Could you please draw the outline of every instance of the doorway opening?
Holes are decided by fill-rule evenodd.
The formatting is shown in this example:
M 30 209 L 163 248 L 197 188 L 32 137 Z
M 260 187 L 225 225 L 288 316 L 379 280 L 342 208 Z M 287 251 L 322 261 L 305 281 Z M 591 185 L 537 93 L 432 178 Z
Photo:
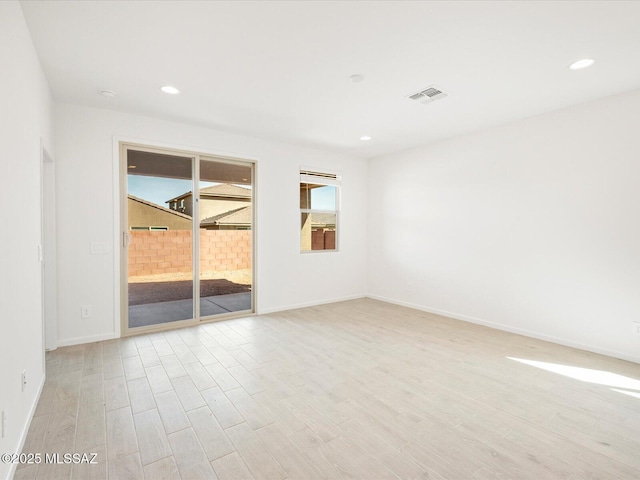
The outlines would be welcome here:
M 172 328 L 249 313 L 254 311 L 254 176 L 254 164 L 247 161 L 179 151 L 172 151 L 136 145 L 121 144 L 121 223 L 123 235 L 121 265 L 123 335 Z

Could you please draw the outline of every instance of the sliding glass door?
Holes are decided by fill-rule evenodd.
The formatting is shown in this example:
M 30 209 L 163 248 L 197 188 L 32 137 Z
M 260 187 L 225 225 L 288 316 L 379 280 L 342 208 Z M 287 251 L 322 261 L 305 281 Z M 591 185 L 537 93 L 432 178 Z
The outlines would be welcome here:
M 123 335 L 135 332 L 158 330 L 195 323 L 253 310 L 253 163 L 206 156 L 194 153 L 176 152 L 122 144 L 121 152 L 123 197 L 121 211 L 122 223 L 122 299 Z
M 193 303 L 194 294 L 193 281 L 193 219 L 191 213 L 194 207 L 191 199 L 184 200 L 178 209 L 169 209 L 166 201 L 179 193 L 193 191 L 192 157 L 165 154 L 129 149 L 126 156 L 127 176 L 127 222 L 124 238 L 126 242 L 128 258 L 127 264 L 128 328 L 135 328 L 163 324 L 195 318 Z
M 199 176 L 200 187 L 199 194 L 200 227 L 199 232 L 199 270 L 200 316 L 204 317 L 252 309 L 252 256 L 253 246 L 252 237 L 253 211 L 252 166 L 238 163 L 221 162 L 215 159 L 202 157 L 200 161 Z

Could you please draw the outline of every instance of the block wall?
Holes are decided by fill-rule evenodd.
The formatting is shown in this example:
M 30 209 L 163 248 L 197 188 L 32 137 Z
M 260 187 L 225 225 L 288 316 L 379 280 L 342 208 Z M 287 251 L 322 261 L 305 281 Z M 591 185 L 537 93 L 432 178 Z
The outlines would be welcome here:
M 172 230 L 168 231 L 131 231 L 132 241 L 129 247 L 128 265 L 129 269 L 129 276 L 154 275 L 173 273 L 183 273 L 192 271 L 192 232 L 187 230 Z M 202 271 L 251 269 L 251 231 L 241 230 L 201 230 L 200 243 L 200 266 Z

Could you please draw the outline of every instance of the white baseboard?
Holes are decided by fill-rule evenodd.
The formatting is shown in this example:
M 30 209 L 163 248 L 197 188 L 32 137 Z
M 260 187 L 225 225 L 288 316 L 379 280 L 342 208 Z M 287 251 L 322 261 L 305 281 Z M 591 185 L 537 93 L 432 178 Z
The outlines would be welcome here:
M 627 354 L 577 342 L 525 329 L 523 329 L 470 316 L 428 307 L 407 302 L 400 301 L 382 296 L 369 294 L 368 298 L 406 307 L 455 319 L 496 329 L 537 339 L 570 347 L 616 358 L 636 363 L 640 363 L 640 357 Z
M 402 301 L 378 295 L 368 294 L 359 294 L 300 303 L 265 309 L 258 309 L 257 315 L 274 313 L 296 309 L 363 298 L 368 298 L 443 316 L 454 319 L 484 326 L 549 342 L 608 356 L 640 364 L 640 357 L 577 342 L 526 329 L 519 328 L 471 316 Z M 114 333 L 72 338 L 58 341 L 58 347 L 89 343 L 117 338 Z
M 291 310 L 301 308 L 316 306 L 326 304 L 334 303 L 351 300 L 363 298 L 367 298 L 367 295 L 363 293 L 364 294 L 359 294 L 341 297 L 334 297 L 334 298 L 302 303 L 267 309 L 261 309 L 256 313 L 259 315 Z
M 31 423 L 37 407 L 45 382 L 46 378 L 46 374 L 43 374 L 35 399 L 31 406 L 28 416 L 28 420 L 25 425 L 21 433 L 18 446 L 15 453 L 19 455 L 24 447 Z M 8 471 L 7 480 L 13 479 L 17 467 L 17 463 L 13 463 Z
M 362 298 L 366 298 L 366 293 L 359 294 L 341 297 L 337 297 L 310 302 L 289 305 L 268 309 L 258 309 L 255 315 L 259 315 L 283 311 L 332 303 Z M 118 338 L 115 333 L 97 335 L 64 339 L 59 339 L 57 345 L 59 347 L 69 346 L 95 342 L 117 338 Z
M 58 340 L 57 346 L 60 347 L 76 345 L 80 344 L 91 343 L 106 340 L 117 338 L 115 334 L 113 333 L 81 337 L 77 337 L 68 339 L 64 339 Z

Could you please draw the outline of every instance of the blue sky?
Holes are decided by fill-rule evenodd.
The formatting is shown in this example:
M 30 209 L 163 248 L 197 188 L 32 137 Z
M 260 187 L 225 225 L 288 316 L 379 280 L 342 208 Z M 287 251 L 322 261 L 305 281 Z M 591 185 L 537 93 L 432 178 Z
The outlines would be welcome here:
M 128 193 L 161 206 L 168 207 L 167 201 L 193 189 L 193 185 L 191 180 L 176 179 L 170 178 L 135 175 L 128 175 Z M 215 185 L 215 183 L 209 182 L 201 182 L 201 187 Z
M 336 210 L 336 187 L 332 186 L 322 186 L 324 187 L 315 188 L 311 190 L 311 205 L 313 209 L 320 210 Z
M 138 175 L 128 175 L 128 193 L 134 196 L 151 202 L 164 207 L 168 207 L 166 201 L 176 197 L 192 190 L 193 185 L 191 180 L 144 176 Z M 312 208 L 320 210 L 335 210 L 335 187 L 325 186 L 327 187 L 316 188 L 311 190 L 312 200 Z M 218 184 L 211 182 L 200 182 L 200 188 Z

